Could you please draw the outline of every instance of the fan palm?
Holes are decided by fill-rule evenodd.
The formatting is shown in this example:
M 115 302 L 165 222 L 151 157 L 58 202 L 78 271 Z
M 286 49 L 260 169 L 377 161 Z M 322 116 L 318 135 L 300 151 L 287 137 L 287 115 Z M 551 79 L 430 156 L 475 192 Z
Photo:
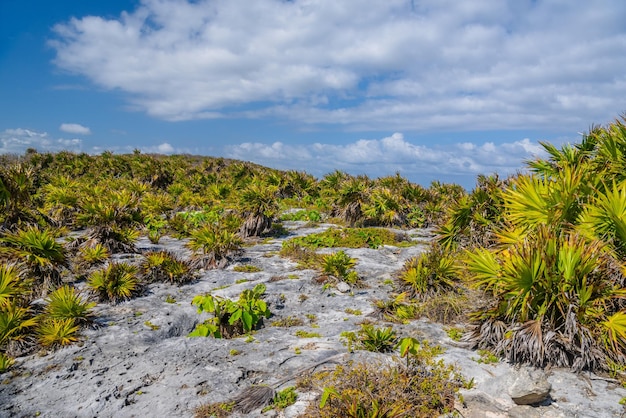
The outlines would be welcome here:
M 92 289 L 101 300 L 115 303 L 121 300 L 129 299 L 140 290 L 140 282 L 136 274 L 138 269 L 134 266 L 126 263 L 111 263 L 108 267 L 93 272 L 88 279 L 88 286 Z
M 196 230 L 191 233 L 191 238 L 188 244 L 189 248 L 196 252 L 194 264 L 199 267 L 206 268 L 220 268 L 225 266 L 228 262 L 228 257 L 241 249 L 242 242 L 238 235 L 216 225 L 207 225 Z
M 90 239 L 93 244 L 98 243 L 104 246 L 111 252 L 134 252 L 134 241 L 138 238 L 138 233 L 134 228 L 139 225 L 141 220 L 138 197 L 127 190 L 116 191 L 112 190 L 97 195 L 87 196 L 80 200 L 80 212 L 77 218 L 79 224 L 91 228 Z
M 0 205 L 3 209 L 2 222 L 2 227 L 12 229 L 22 223 L 31 223 L 39 217 L 34 207 L 33 197 L 36 190 L 36 181 L 37 173 L 33 168 L 25 164 L 14 164 L 7 167 L 0 167 Z
M 0 248 L 0 256 L 24 264 L 29 270 L 31 276 L 36 279 L 41 287 L 41 291 L 45 294 L 52 286 L 56 286 L 60 279 L 60 274 L 61 268 L 66 266 L 67 262 L 65 251 L 62 245 L 58 243 L 50 230 L 33 227 L 28 227 L 7 234 L 0 238 L 0 243 L 6 244 Z
M 253 182 L 240 192 L 238 202 L 238 208 L 243 212 L 244 222 L 240 229 L 241 236 L 245 238 L 255 236 L 259 236 L 271 229 L 272 220 L 278 210 L 277 197 L 278 187 L 271 185 L 266 185 L 259 182 Z
M 495 348 L 512 360 L 527 362 L 540 367 L 548 363 L 579 369 L 594 369 L 604 363 L 606 358 L 620 359 L 625 355 L 620 318 L 615 316 L 625 309 L 626 290 L 622 288 L 623 276 L 617 263 L 603 241 L 590 241 L 582 236 L 544 225 L 527 234 L 515 244 L 500 250 L 489 250 L 480 248 L 467 252 L 467 267 L 476 285 L 493 294 L 497 302 L 493 307 L 475 315 L 483 324 L 475 333 L 479 346 L 489 346 L 488 339 L 482 335 L 490 328 L 486 324 L 504 323 L 509 337 L 499 340 Z M 619 342 L 614 344 L 601 343 L 610 340 Z

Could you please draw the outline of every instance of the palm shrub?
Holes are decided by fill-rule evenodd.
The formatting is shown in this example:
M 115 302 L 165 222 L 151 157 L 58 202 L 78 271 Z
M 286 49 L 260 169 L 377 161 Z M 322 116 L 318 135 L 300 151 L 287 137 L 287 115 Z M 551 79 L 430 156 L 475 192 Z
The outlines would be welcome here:
M 391 189 L 378 187 L 372 190 L 369 199 L 363 206 L 362 210 L 363 214 L 367 219 L 368 223 L 377 225 L 390 226 L 394 225 L 399 226 L 404 225 L 406 221 L 405 207 L 404 207 L 401 195 L 394 193 Z
M 507 182 L 502 180 L 496 175 L 489 176 L 479 175 L 477 179 L 477 187 L 468 195 L 462 195 L 448 207 L 444 221 L 439 223 L 436 231 L 438 242 L 447 250 L 454 250 L 459 247 L 465 248 L 479 246 L 488 247 L 494 244 L 493 230 L 503 222 L 503 205 L 502 194 Z
M 128 299 L 140 291 L 140 282 L 137 276 L 137 267 L 126 263 L 111 263 L 105 268 L 94 271 L 88 278 L 88 285 L 95 293 L 101 301 L 110 301 L 115 303 L 121 300 Z
M 90 311 L 95 305 L 95 303 L 91 303 L 84 300 L 76 290 L 76 289 L 67 285 L 63 285 L 50 294 L 47 299 L 47 304 L 45 308 L 45 314 L 47 318 L 61 320 L 73 320 L 78 324 L 91 321 L 92 315 Z
M 112 253 L 121 252 L 134 252 L 134 244 L 139 235 L 136 229 L 142 219 L 140 213 L 138 196 L 127 190 L 111 191 L 100 190 L 102 192 L 81 198 L 79 202 L 80 211 L 77 217 L 78 225 L 90 227 L 89 240 L 89 245 L 101 244 Z
M 67 265 L 67 261 L 65 251 L 62 245 L 56 241 L 54 234 L 49 229 L 41 229 L 37 227 L 29 226 L 24 229 L 20 229 L 14 232 L 9 232 L 0 238 L 0 243 L 6 244 L 0 248 L 0 257 L 23 264 L 28 270 L 28 275 L 34 279 L 42 294 L 46 294 L 52 288 L 60 283 L 61 269 Z
M 489 348 L 513 361 L 542 366 L 549 364 L 573 368 L 577 370 L 603 368 L 607 359 L 623 362 L 626 345 L 625 303 L 626 291 L 623 287 L 623 269 L 612 256 L 607 244 L 601 241 L 590 241 L 579 234 L 566 232 L 557 228 L 541 225 L 531 232 L 525 234 L 514 244 L 497 251 L 480 248 L 467 252 L 467 268 L 476 285 L 493 295 L 497 302 L 491 307 L 473 316 L 479 323 L 471 336 L 480 348 Z
M 147 252 L 141 267 L 144 278 L 149 282 L 158 282 L 167 281 L 181 285 L 190 281 L 193 277 L 190 273 L 190 268 L 188 263 L 184 262 L 168 251 Z
M 230 256 L 240 250 L 243 242 L 237 234 L 222 228 L 214 224 L 210 224 L 191 232 L 191 238 L 188 244 L 189 248 L 195 252 L 192 263 L 193 266 L 208 269 L 225 267 L 228 263 Z
M 0 351 L 0 373 L 2 373 L 9 369 L 14 362 L 14 359 L 13 359 L 4 353 Z
M 0 264 L 0 307 L 6 306 L 23 295 L 28 289 L 18 269 L 14 265 Z
M 18 163 L 5 166 L 0 166 L 0 207 L 2 210 L 0 217 L 3 227 L 11 230 L 23 224 L 31 224 L 42 218 L 35 208 L 34 198 L 36 190 L 38 173 L 35 168 L 25 163 Z
M 341 183 L 337 192 L 337 196 L 335 204 L 340 215 L 351 227 L 362 221 L 364 216 L 363 211 L 363 206 L 369 202 L 370 180 L 365 176 L 360 176 L 356 177 L 350 177 Z
M 78 181 L 67 176 L 55 176 L 39 190 L 43 200 L 43 210 L 52 221 L 57 225 L 71 227 L 75 226 L 76 222 L 76 215 L 78 210 L 79 192 L 81 185 Z
M 342 250 L 331 254 L 324 255 L 321 260 L 322 278 L 326 281 L 333 281 L 342 280 L 352 285 L 357 285 L 360 279 L 357 272 L 353 268 L 356 264 L 357 260 L 351 257 Z
M 604 191 L 599 193 L 593 197 L 590 203 L 586 205 L 578 219 L 578 230 L 587 236 L 592 239 L 600 239 L 610 243 L 621 259 L 626 259 L 626 180 L 618 184 L 614 183 L 608 187 L 604 186 Z
M 108 248 L 97 242 L 94 246 L 84 246 L 79 249 L 77 260 L 77 264 L 80 269 L 90 269 L 95 266 L 99 266 L 105 263 L 110 257 L 110 253 Z
M 258 180 L 245 187 L 240 193 L 238 200 L 238 207 L 243 213 L 244 221 L 240 229 L 240 235 L 244 238 L 258 236 L 270 230 L 272 225 L 272 221 L 278 209 L 277 198 L 278 186 L 263 184 Z
M 70 345 L 78 340 L 78 335 L 79 327 L 73 318 L 67 318 L 63 319 L 57 318 L 45 318 L 38 324 L 37 331 L 38 341 L 42 346 L 52 348 L 60 346 Z
M 530 174 L 521 174 L 509 180 L 499 197 L 502 203 L 502 220 L 491 225 L 489 242 L 472 247 L 467 252 L 466 272 L 477 287 L 486 291 L 496 299 L 492 305 L 474 315 L 475 331 L 471 336 L 478 346 L 491 349 L 511 360 L 540 365 L 552 364 L 571 367 L 578 370 L 607 368 L 609 363 L 623 362 L 626 357 L 626 321 L 624 252 L 626 193 L 623 184 L 625 179 L 626 127 L 621 119 L 606 127 L 595 127 L 584 136 L 580 144 L 564 146 L 560 149 L 542 142 L 549 158 L 529 162 Z
M 347 342 L 349 352 L 355 350 L 353 349 L 385 353 L 393 351 L 396 347 L 399 340 L 395 332 L 392 327 L 378 328 L 371 324 L 366 323 L 361 325 L 361 329 L 356 332 L 346 332 L 342 333 L 342 338 Z
M 216 338 L 231 338 L 245 333 L 248 334 L 261 325 L 263 318 L 269 318 L 271 314 L 265 301 L 261 298 L 265 292 L 266 288 L 264 284 L 258 284 L 252 289 L 244 290 L 237 301 L 208 294 L 195 296 L 191 303 L 198 307 L 198 313 L 205 312 L 212 313 L 213 317 L 196 326 L 195 330 L 188 335 L 191 337 L 206 337 L 210 335 Z
M 425 300 L 438 294 L 453 290 L 458 285 L 458 276 L 453 253 L 445 251 L 437 244 L 433 244 L 427 251 L 406 261 L 402 270 L 399 275 L 399 279 L 400 287 L 409 294 L 410 298 L 416 298 L 420 300 Z
M 37 324 L 38 320 L 28 308 L 19 305 L 16 300 L 12 300 L 4 304 L 0 309 L 0 351 L 5 353 L 10 356 L 16 354 L 21 354 L 24 348 L 32 344 L 31 331 Z

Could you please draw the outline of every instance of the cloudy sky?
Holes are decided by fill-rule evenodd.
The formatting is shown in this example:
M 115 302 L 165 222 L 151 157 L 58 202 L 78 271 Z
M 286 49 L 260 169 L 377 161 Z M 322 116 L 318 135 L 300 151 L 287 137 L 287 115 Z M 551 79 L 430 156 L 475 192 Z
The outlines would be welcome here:
M 436 179 L 473 187 L 476 174 L 511 173 L 523 168 L 523 162 L 541 153 L 540 140 L 554 143 L 577 142 L 590 125 L 609 123 L 626 110 L 626 2 L 620 0 L 198 0 L 0 0 L 0 153 L 21 153 L 30 146 L 40 151 L 65 149 L 91 153 L 133 151 L 214 155 L 253 161 L 273 167 L 304 170 L 319 176 L 336 169 L 374 177 L 398 173 L 425 185 Z

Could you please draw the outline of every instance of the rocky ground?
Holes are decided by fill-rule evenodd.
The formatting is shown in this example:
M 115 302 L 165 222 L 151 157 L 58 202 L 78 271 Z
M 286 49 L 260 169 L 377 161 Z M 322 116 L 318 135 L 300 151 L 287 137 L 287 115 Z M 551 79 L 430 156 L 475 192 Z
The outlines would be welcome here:
M 198 280 L 182 287 L 161 284 L 151 285 L 144 296 L 115 305 L 100 304 L 96 308 L 97 326 L 84 332 L 82 343 L 53 352 L 41 353 L 18 359 L 12 370 L 0 376 L 0 417 L 191 417 L 195 407 L 208 402 L 226 401 L 253 383 L 273 383 L 332 355 L 342 362 L 359 354 L 349 354 L 340 340 L 341 332 L 359 330 L 358 323 L 373 311 L 372 300 L 385 299 L 391 290 L 390 280 L 407 259 L 424 250 L 423 245 L 404 248 L 384 247 L 377 250 L 365 249 L 346 250 L 349 255 L 358 259 L 357 270 L 367 284 L 366 288 L 340 292 L 333 289 L 325 290 L 313 280 L 317 272 L 296 269 L 296 264 L 277 255 L 284 237 L 248 247 L 234 265 L 256 265 L 262 270 L 254 273 L 235 272 L 232 265 L 226 269 L 202 272 Z M 441 325 L 420 320 L 397 328 L 400 335 L 427 339 L 446 348 L 444 361 L 456 364 L 467 378 L 474 378 L 475 388 L 462 391 L 464 404 L 458 403 L 458 412 L 465 417 L 625 417 L 625 408 L 618 402 L 626 396 L 626 390 L 616 382 L 588 373 L 577 375 L 564 370 L 537 371 L 513 367 L 507 363 L 486 364 L 477 362 L 477 353 L 459 346 L 449 339 Z M 208 338 L 189 338 L 185 336 L 204 318 L 190 303 L 195 295 L 209 292 L 236 299 L 241 291 L 257 283 L 265 283 L 273 317 L 265 323 L 290 316 L 303 319 L 305 325 L 286 328 L 266 326 L 255 333 L 252 339 L 244 337 L 228 340 Z M 539 406 L 517 405 L 512 398 L 517 390 L 533 392 L 534 385 L 539 392 L 549 389 L 549 397 Z M 312 394 L 301 394 L 298 403 L 280 412 L 254 412 L 248 416 L 300 416 Z M 157 247 L 141 239 L 139 249 L 158 249 L 186 252 L 183 242 L 165 237 Z M 291 236 L 318 232 L 329 225 L 310 228 L 301 222 L 287 222 Z M 294 334 L 299 330 L 319 333 L 322 337 L 300 338 Z M 418 240 L 428 240 L 427 231 L 409 231 Z M 361 315 L 345 313 L 347 308 L 362 311 Z

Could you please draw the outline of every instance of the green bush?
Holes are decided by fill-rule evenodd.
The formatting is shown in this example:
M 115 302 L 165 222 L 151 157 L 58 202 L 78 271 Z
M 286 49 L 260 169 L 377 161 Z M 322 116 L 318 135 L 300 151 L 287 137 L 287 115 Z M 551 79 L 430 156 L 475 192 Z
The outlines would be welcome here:
M 266 289 L 265 285 L 259 283 L 252 290 L 248 289 L 244 290 L 237 301 L 208 294 L 194 297 L 192 304 L 198 307 L 198 313 L 204 312 L 213 313 L 213 317 L 196 326 L 195 330 L 188 335 L 191 337 L 206 337 L 210 335 L 216 338 L 229 338 L 244 334 L 248 334 L 259 326 L 263 318 L 269 318 L 271 314 L 265 301 L 261 299 Z

